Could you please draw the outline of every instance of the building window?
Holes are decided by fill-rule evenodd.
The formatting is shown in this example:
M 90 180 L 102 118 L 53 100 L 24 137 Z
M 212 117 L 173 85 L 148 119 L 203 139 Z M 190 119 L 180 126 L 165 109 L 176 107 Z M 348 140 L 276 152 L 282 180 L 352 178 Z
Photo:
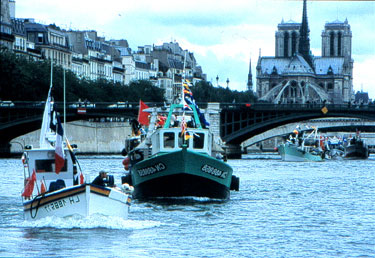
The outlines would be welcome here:
M 284 34 L 284 57 L 288 57 L 288 53 L 289 51 L 288 52 L 289 48 L 288 50 L 289 46 L 289 34 L 290 33 L 286 32 Z
M 43 33 L 38 33 L 38 43 L 43 43 Z
M 294 55 L 296 53 L 297 49 L 297 34 L 298 33 L 294 32 L 292 34 L 292 55 Z
M 342 51 L 341 53 L 342 49 L 342 34 L 340 31 L 338 34 L 338 48 L 337 52 L 338 50 L 337 54 L 338 56 L 342 56 Z
M 334 56 L 334 32 L 331 32 L 330 35 L 330 56 Z

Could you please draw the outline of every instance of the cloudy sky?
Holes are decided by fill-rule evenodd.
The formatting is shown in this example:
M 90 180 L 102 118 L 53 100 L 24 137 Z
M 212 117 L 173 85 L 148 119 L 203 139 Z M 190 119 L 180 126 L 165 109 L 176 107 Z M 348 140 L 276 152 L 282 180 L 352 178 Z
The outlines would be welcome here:
M 142 45 L 159 45 L 164 42 L 177 41 L 182 48 L 193 52 L 197 60 L 207 75 L 207 79 L 216 85 L 216 76 L 219 75 L 219 85 L 226 86 L 226 80 L 230 79 L 229 88 L 242 91 L 246 90 L 247 77 L 250 57 L 252 63 L 253 81 L 255 87 L 256 75 L 255 67 L 261 50 L 261 56 L 275 56 L 275 33 L 277 26 L 282 20 L 301 22 L 302 14 L 302 1 L 272 0 L 191 0 L 187 1 L 171 0 L 110 0 L 104 1 L 80 0 L 16 0 L 16 18 L 34 18 L 39 22 L 46 24 L 54 23 L 62 28 L 77 30 L 95 30 L 107 39 L 126 39 L 133 50 Z M 337 20 L 343 21 L 347 18 L 352 30 L 352 56 L 354 60 L 354 91 L 362 90 L 368 92 L 371 98 L 375 99 L 375 42 L 375 1 L 307 1 L 308 20 L 310 29 L 311 49 L 315 56 L 321 56 L 321 33 L 326 22 Z

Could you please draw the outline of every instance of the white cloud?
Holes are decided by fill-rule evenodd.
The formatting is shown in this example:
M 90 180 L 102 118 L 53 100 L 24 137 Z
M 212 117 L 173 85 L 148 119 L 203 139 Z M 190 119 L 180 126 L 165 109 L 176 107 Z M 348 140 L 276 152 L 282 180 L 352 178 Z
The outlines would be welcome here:
M 26 0 L 16 2 L 16 17 L 34 18 L 45 23 L 53 23 L 64 28 L 97 30 L 100 36 L 119 39 L 123 38 L 127 39 L 131 47 L 135 48 L 140 45 L 155 44 L 176 40 L 185 49 L 194 52 L 197 61 L 208 75 L 208 79 L 214 78 L 219 74 L 223 82 L 229 77 L 231 89 L 244 90 L 247 79 L 249 60 L 251 55 L 253 77 L 255 85 L 255 68 L 260 48 L 263 56 L 275 56 L 274 48 L 275 32 L 282 19 L 286 21 L 290 19 L 300 22 L 302 15 L 302 1 L 240 0 L 194 0 L 186 1 L 164 0 L 155 1 L 147 0 L 109 0 L 104 3 L 98 4 L 90 0 Z M 362 83 L 365 91 L 369 91 L 371 97 L 375 98 L 375 86 L 371 80 L 372 72 L 370 67 L 374 67 L 375 48 L 373 43 L 375 39 L 375 2 L 369 1 L 308 1 L 307 8 L 310 30 L 311 47 L 313 54 L 317 56 L 321 56 L 321 32 L 324 28 L 325 22 L 338 19 L 344 21 L 347 17 L 353 33 L 354 83 L 355 89 L 359 91 Z
M 360 91 L 361 91 L 363 86 L 363 91 L 368 92 L 370 97 L 373 99 L 375 98 L 375 85 L 374 76 L 375 58 L 375 54 L 373 55 L 367 56 L 363 61 L 358 63 L 354 62 L 354 68 L 353 83 L 355 92 Z M 354 59 L 355 61 L 355 57 L 354 55 Z

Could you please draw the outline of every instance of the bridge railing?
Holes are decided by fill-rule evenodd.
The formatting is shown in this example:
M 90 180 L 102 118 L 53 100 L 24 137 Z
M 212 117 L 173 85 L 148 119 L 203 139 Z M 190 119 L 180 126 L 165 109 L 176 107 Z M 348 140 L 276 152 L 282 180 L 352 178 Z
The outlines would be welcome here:
M 296 104 L 275 104 L 258 102 L 260 103 L 220 103 L 220 109 L 243 109 L 266 110 L 309 110 L 314 109 L 319 110 L 325 107 L 329 110 L 371 110 L 375 111 L 375 104 L 358 105 L 352 104 L 328 104 L 318 103 Z M 98 108 L 105 109 L 109 108 L 120 109 L 124 108 L 133 109 L 139 109 L 139 102 L 100 102 L 92 103 L 88 101 L 77 101 L 75 102 L 66 102 L 66 108 Z M 44 108 L 45 101 L 0 101 L 0 108 Z M 145 102 L 150 107 L 159 107 L 165 105 L 165 103 L 155 102 Z M 207 108 L 207 103 L 197 103 L 200 108 Z M 63 102 L 55 102 L 60 110 L 63 106 Z
M 328 111 L 333 111 L 354 110 L 358 110 L 375 111 L 375 105 L 373 104 L 364 105 L 348 104 L 328 104 L 318 103 L 296 104 L 283 104 L 261 103 L 221 103 L 220 106 L 221 109 L 244 109 L 263 110 L 261 111 L 270 110 L 297 110 L 301 111 L 308 110 L 320 110 L 324 107 L 326 107 Z

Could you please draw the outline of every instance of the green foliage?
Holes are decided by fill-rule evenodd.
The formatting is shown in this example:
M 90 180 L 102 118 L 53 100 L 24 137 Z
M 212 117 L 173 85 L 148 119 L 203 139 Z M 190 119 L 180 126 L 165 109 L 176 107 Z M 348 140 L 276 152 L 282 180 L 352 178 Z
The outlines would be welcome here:
M 38 61 L 30 60 L 23 56 L 19 56 L 3 49 L 0 53 L 0 96 L 2 100 L 25 101 L 38 101 L 45 100 L 47 96 L 50 84 L 51 64 L 49 61 Z M 135 81 L 128 85 L 124 85 L 101 79 L 95 81 L 91 81 L 86 79 L 80 79 L 70 70 L 65 70 L 66 98 L 67 102 L 74 102 L 79 100 L 87 100 L 91 102 L 116 102 L 121 101 L 138 102 L 139 99 L 149 102 L 164 102 L 164 90 L 154 86 L 148 81 Z M 53 96 L 56 101 L 63 101 L 64 72 L 62 67 L 54 65 L 52 82 L 53 84 Z
M 38 61 L 30 60 L 23 56 L 18 56 L 11 52 L 4 50 L 0 50 L 0 97 L 2 100 L 25 101 L 38 101 L 45 100 L 47 96 L 50 83 L 51 65 L 50 61 Z M 101 79 L 95 81 L 91 81 L 86 79 L 80 79 L 70 70 L 65 70 L 66 92 L 66 101 L 73 102 L 80 100 L 86 100 L 92 102 L 117 102 L 121 101 L 138 102 L 139 98 L 146 102 L 164 102 L 164 90 L 157 87 L 153 86 L 151 82 L 146 80 L 134 81 L 128 85 L 124 85 Z M 229 88 L 213 87 L 211 83 L 205 81 L 201 81 L 191 88 L 195 99 L 198 102 L 242 103 L 255 102 L 256 98 L 253 93 L 248 91 L 244 92 L 232 91 Z M 63 81 L 64 72 L 61 66 L 53 66 L 53 95 L 56 101 L 63 101 Z
M 235 91 L 231 91 L 229 88 L 215 87 L 210 83 L 205 81 L 197 82 L 192 88 L 193 95 L 196 102 L 208 102 L 231 103 L 246 103 L 255 102 L 256 98 L 253 93 L 254 92 L 248 91 L 243 92 Z

